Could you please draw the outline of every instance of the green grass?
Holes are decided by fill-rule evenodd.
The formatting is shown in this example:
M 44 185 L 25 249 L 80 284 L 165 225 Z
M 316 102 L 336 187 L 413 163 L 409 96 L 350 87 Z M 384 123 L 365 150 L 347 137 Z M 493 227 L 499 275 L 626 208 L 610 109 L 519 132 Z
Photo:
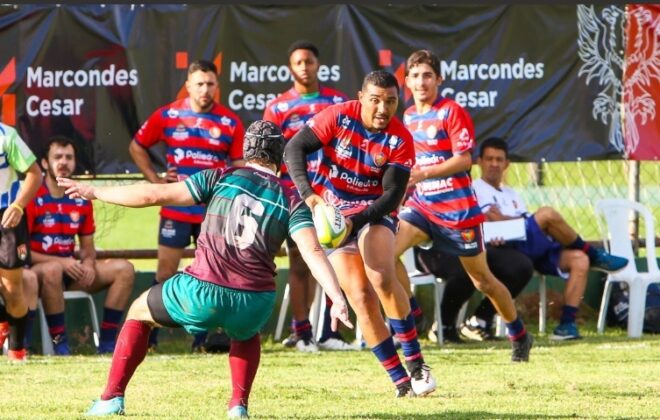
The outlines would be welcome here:
M 397 400 L 393 398 L 393 387 L 371 352 L 302 354 L 268 341 L 263 346 L 262 363 L 253 389 L 250 406 L 251 418 L 320 419 L 353 418 L 384 419 L 528 419 L 596 418 L 600 419 L 641 418 L 660 418 L 660 336 L 645 335 L 641 340 L 627 339 L 622 331 L 613 329 L 603 336 L 589 334 L 581 341 L 555 344 L 542 337 L 537 337 L 530 364 L 513 364 L 508 361 L 510 351 L 507 342 L 463 344 L 438 347 L 425 340 L 423 348 L 425 357 L 438 381 L 438 391 L 426 398 Z M 135 375 L 127 391 L 127 413 L 130 418 L 178 418 L 192 419 L 223 418 L 230 391 L 227 355 L 168 354 L 148 356 Z M 11 365 L 3 359 L 0 363 L 0 419 L 61 419 L 82 418 L 82 414 L 104 386 L 110 359 L 102 356 L 44 357 L 35 356 L 25 365 Z

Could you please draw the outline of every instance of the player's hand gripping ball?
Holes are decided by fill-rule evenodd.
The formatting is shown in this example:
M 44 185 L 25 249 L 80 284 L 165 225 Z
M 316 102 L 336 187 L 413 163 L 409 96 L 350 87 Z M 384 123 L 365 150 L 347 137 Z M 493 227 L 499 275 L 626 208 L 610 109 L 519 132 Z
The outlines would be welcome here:
M 328 249 L 336 248 L 342 243 L 347 233 L 346 226 L 346 220 L 339 210 L 334 206 L 326 204 L 319 204 L 314 207 L 314 214 L 313 219 L 317 234 L 318 239 L 323 248 Z

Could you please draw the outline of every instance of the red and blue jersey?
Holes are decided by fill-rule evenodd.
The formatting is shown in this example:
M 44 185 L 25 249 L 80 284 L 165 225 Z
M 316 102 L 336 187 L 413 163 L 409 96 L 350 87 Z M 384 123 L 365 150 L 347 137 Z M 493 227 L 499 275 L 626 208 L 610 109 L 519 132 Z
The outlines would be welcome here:
M 167 146 L 166 158 L 168 167 L 176 168 L 179 182 L 202 170 L 228 167 L 229 162 L 242 159 L 243 147 L 244 127 L 237 115 L 227 108 L 216 103 L 210 111 L 199 114 L 191 109 L 189 97 L 174 102 L 158 109 L 145 122 L 135 136 L 134 141 L 143 147 L 148 148 L 161 141 L 165 142 Z M 161 216 L 178 221 L 192 223 L 201 223 L 204 215 L 204 205 L 184 207 L 164 206 L 161 211 Z
M 414 146 L 412 136 L 399 119 L 393 117 L 386 129 L 375 133 L 368 131 L 363 125 L 361 119 L 361 106 L 359 101 L 354 100 L 326 108 L 307 123 L 323 144 L 321 159 L 317 173 L 310 183 L 315 193 L 321 196 L 326 202 L 339 208 L 345 217 L 361 212 L 383 194 L 382 179 L 385 168 L 389 165 L 395 165 L 409 171 L 415 163 Z
M 93 206 L 91 202 L 83 199 L 72 199 L 67 196 L 57 198 L 52 196 L 44 182 L 33 199 L 26 208 L 26 214 L 30 236 L 30 249 L 40 253 L 65 257 L 73 256 L 75 247 L 75 235 L 82 236 L 95 234 L 95 226 L 93 212 Z
M 416 164 L 420 167 L 432 166 L 441 163 L 458 154 L 469 153 L 476 146 L 473 122 L 466 110 L 451 99 L 439 97 L 427 113 L 418 114 L 414 105 L 407 109 L 404 114 L 404 124 L 413 135 L 416 155 Z M 405 205 L 415 208 L 427 218 L 436 224 L 455 229 L 474 227 L 485 220 L 477 201 L 471 185 L 471 178 L 467 170 L 444 177 L 430 178 L 418 183 L 412 196 L 407 200 Z
M 293 87 L 269 102 L 264 112 L 263 119 L 275 123 L 282 129 L 284 137 L 288 141 L 302 128 L 309 119 L 322 110 L 332 105 L 344 102 L 348 99 L 346 95 L 339 91 L 322 85 L 317 93 L 309 94 L 300 94 Z M 320 153 L 308 155 L 307 166 L 308 176 L 312 177 L 317 172 Z M 288 187 L 296 189 L 285 165 L 282 163 L 280 177 Z

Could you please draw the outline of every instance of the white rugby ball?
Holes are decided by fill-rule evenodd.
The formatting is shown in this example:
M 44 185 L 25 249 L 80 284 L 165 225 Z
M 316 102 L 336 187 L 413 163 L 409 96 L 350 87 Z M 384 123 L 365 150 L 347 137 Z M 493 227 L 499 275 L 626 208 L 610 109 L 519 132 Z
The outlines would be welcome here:
M 314 207 L 314 212 L 313 219 L 317 234 L 318 239 L 320 243 L 324 248 L 329 249 L 336 248 L 344 239 L 346 235 L 346 220 L 339 210 L 334 206 L 326 204 L 319 204 Z

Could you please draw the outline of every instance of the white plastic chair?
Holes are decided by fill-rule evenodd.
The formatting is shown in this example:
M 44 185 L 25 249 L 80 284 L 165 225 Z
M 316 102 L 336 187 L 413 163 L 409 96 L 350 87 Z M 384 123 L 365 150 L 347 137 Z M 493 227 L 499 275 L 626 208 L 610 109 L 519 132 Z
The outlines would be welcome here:
M 547 316 L 547 297 L 546 276 L 537 272 L 539 279 L 539 334 L 545 334 L 546 330 Z M 506 327 L 504 322 L 500 316 L 496 314 L 495 319 L 496 330 L 495 335 L 498 337 L 504 337 L 506 333 Z
M 318 341 L 323 332 L 324 314 L 326 303 L 325 293 L 320 285 L 316 283 L 315 297 L 309 312 L 309 319 L 312 326 L 312 334 Z M 279 341 L 281 338 L 290 301 L 290 287 L 287 281 L 284 291 L 277 322 L 274 336 L 274 340 Z
M 414 294 L 416 286 L 423 285 L 432 285 L 434 290 L 434 317 L 437 327 L 437 331 L 436 336 L 438 345 L 442 345 L 444 340 L 442 329 L 441 304 L 444 294 L 445 284 L 441 278 L 436 277 L 432 274 L 424 273 L 418 270 L 415 265 L 413 248 L 409 248 L 402 256 L 402 261 L 408 274 L 410 280 L 412 293 Z
M 605 320 L 613 282 L 624 282 L 628 284 L 629 292 L 628 337 L 642 337 L 647 288 L 650 283 L 660 283 L 660 275 L 655 254 L 655 236 L 654 219 L 652 213 L 642 204 L 624 199 L 603 199 L 596 202 L 595 206 L 596 212 L 604 216 L 607 227 L 607 232 L 603 239 L 604 243 L 612 254 L 627 258 L 630 263 L 622 270 L 613 274 L 608 274 L 605 284 L 598 320 L 597 329 L 600 334 L 604 332 Z M 628 229 L 631 211 L 637 211 L 644 219 L 646 233 L 645 239 L 648 272 L 638 272 L 635 262 L 635 257 Z
M 97 316 L 95 304 L 91 295 L 82 291 L 64 291 L 64 300 L 81 299 L 87 299 L 91 320 L 93 331 L 93 337 L 95 346 L 98 348 L 99 344 L 100 332 L 99 324 Z M 53 355 L 54 353 L 52 340 L 49 332 L 44 309 L 40 298 L 39 300 L 38 307 L 41 333 L 42 351 L 43 355 Z

